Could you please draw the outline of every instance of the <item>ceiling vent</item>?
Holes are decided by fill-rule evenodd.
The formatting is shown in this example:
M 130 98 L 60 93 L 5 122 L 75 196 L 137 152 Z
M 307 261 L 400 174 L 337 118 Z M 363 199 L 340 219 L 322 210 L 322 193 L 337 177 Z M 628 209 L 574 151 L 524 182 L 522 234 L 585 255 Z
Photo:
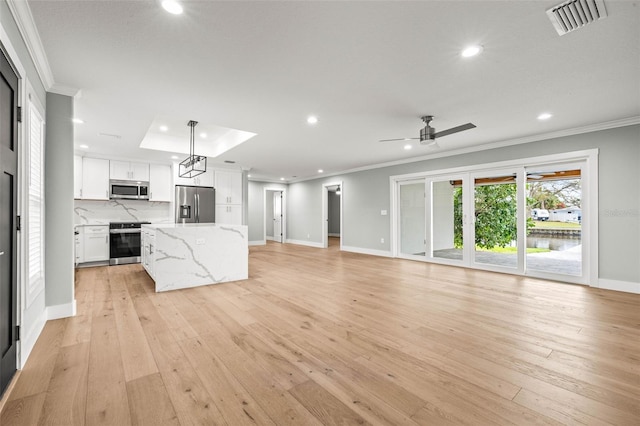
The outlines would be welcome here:
M 558 34 L 563 35 L 576 30 L 596 21 L 607 17 L 607 13 L 604 4 L 604 0 L 570 0 L 562 3 L 547 10 L 546 12 Z

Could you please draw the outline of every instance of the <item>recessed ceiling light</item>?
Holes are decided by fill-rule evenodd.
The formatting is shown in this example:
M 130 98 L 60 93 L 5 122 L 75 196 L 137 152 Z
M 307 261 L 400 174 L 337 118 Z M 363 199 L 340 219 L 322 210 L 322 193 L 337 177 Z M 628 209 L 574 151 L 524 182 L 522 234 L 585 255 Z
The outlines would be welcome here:
M 548 113 L 542 113 L 536 118 L 539 120 L 547 120 L 551 118 L 552 116 L 552 114 Z
M 464 49 L 461 54 L 462 56 L 466 58 L 475 56 L 482 52 L 483 48 L 483 46 L 479 45 L 472 45 L 474 46 L 469 46 Z
M 161 125 L 159 128 L 160 131 L 164 132 L 168 131 L 168 127 L 165 125 Z
M 200 133 L 200 137 L 202 138 L 206 138 L 207 136 L 207 134 L 203 132 L 204 133 Z
M 283 177 L 281 177 L 280 180 L 283 181 L 286 179 Z
M 412 145 L 408 144 L 404 146 L 405 151 L 406 150 L 408 150 L 412 149 Z
M 318 118 L 315 116 L 309 116 L 307 119 L 307 123 L 310 124 L 316 124 L 318 122 Z
M 175 155 L 172 155 L 171 158 L 172 159 L 176 160 L 180 158 L 179 157 Z
M 180 4 L 180 3 L 175 0 L 163 0 L 162 3 L 162 7 L 168 12 L 175 15 L 178 15 L 183 13 L 183 8 Z
M 78 146 L 80 147 L 78 148 L 87 149 L 89 148 L 89 146 L 85 144 L 82 144 Z
M 247 177 L 249 177 L 249 178 L 253 176 L 250 174 L 248 174 Z
M 73 123 L 78 124 L 82 124 L 85 122 L 81 119 L 77 118 L 73 118 L 72 121 Z
M 323 173 L 324 172 L 323 169 L 318 169 L 318 173 Z

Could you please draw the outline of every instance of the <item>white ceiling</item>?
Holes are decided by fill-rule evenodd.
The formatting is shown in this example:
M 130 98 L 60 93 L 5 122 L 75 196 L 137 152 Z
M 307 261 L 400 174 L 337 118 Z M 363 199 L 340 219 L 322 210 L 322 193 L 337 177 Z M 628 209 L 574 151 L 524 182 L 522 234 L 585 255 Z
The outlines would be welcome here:
M 156 1 L 28 1 L 56 84 L 82 90 L 75 104 L 76 115 L 86 122 L 75 126 L 76 146 L 88 144 L 87 155 L 106 155 L 170 163 L 171 153 L 138 148 L 154 120 L 169 119 L 184 125 L 184 146 L 188 149 L 188 119 L 258 134 L 214 159 L 214 164 L 229 160 L 250 169 L 254 179 L 302 179 L 318 175 L 318 168 L 328 174 L 375 164 L 449 152 L 640 116 L 640 6 L 637 1 L 605 0 L 608 17 L 567 35 L 559 37 L 544 11 L 559 2 L 537 1 L 318 1 L 184 1 L 184 15 L 168 15 Z M 472 121 L 477 128 L 439 139 L 438 151 L 417 145 L 410 151 L 403 150 L 404 143 L 378 143 L 378 139 L 417 137 L 425 114 L 436 116 L 432 124 L 438 131 Z M 467 60 L 460 56 L 461 48 L 476 43 L 485 46 L 482 55 Z M 535 117 L 548 110 L 554 117 L 541 123 Z M 311 113 L 320 121 L 311 127 L 305 120 Z

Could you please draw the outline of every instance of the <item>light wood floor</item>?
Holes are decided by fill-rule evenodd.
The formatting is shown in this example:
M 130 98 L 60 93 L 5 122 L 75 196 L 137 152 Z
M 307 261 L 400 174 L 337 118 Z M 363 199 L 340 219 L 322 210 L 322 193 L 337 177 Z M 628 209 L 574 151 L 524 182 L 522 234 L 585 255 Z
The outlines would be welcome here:
M 77 271 L 76 293 L 78 316 L 47 323 L 0 416 L 1 426 L 46 424 L 59 425 L 215 425 L 310 425 L 363 424 L 390 425 L 599 424 L 637 425 L 640 417 L 640 296 L 519 277 L 422 263 L 339 252 L 334 244 L 327 250 L 273 243 L 250 249 L 250 277 L 248 281 L 155 294 L 152 283 L 140 265 L 88 268 Z

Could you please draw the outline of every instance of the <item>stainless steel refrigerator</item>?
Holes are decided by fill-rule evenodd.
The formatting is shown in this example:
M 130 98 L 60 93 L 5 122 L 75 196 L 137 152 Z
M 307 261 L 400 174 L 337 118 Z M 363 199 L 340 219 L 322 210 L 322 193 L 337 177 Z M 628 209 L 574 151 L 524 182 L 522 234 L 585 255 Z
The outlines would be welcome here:
M 215 223 L 215 189 L 212 187 L 200 187 L 175 185 L 175 213 L 176 223 Z

